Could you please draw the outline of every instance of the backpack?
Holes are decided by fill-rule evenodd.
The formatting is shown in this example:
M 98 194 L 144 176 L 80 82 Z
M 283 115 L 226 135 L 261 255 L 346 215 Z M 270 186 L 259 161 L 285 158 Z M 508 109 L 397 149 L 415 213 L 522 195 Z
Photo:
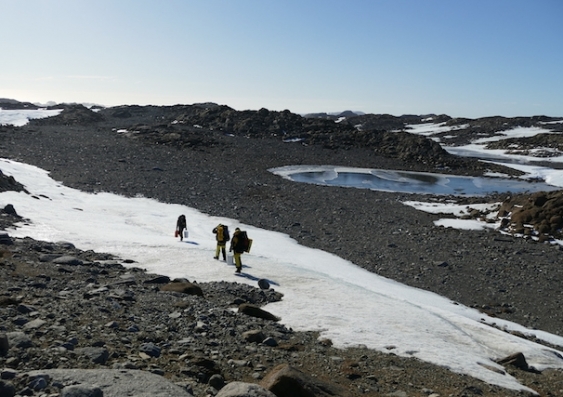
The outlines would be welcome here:
M 224 227 L 221 225 L 220 225 L 216 228 L 217 240 L 218 241 L 224 241 L 223 238 L 224 231 Z
M 219 225 L 216 230 L 217 230 L 217 241 L 226 242 L 230 240 L 229 229 L 228 231 L 228 226 L 224 225 Z
M 228 228 L 228 227 L 229 226 L 223 225 L 223 241 L 225 241 L 225 242 L 230 240 L 230 236 Z
M 238 243 L 237 245 L 245 252 L 249 252 L 251 247 L 252 241 L 252 240 L 248 238 L 246 231 L 241 231 L 238 236 Z

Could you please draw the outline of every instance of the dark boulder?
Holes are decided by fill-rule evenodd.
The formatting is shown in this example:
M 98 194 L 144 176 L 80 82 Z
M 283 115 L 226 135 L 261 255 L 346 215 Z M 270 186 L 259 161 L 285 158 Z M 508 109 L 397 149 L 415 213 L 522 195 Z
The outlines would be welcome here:
M 163 286 L 161 289 L 161 291 L 177 292 L 190 295 L 203 296 L 203 292 L 200 286 L 193 283 L 187 282 L 172 282 Z
M 257 306 L 249 304 L 243 304 L 238 307 L 238 312 L 254 317 L 274 321 L 278 321 L 281 319 L 276 316 L 264 310 Z

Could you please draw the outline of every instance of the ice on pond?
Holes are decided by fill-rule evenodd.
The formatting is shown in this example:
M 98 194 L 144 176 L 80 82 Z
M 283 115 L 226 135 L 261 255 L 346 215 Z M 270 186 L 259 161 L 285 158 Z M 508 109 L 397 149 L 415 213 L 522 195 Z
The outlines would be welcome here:
M 333 186 L 351 187 L 391 192 L 467 196 L 482 196 L 490 194 L 507 192 L 516 193 L 521 193 L 558 190 L 560 188 L 541 182 L 531 182 L 519 179 L 492 177 L 473 177 L 420 172 L 329 166 L 289 166 L 270 169 L 269 171 L 292 181 L 322 185 Z

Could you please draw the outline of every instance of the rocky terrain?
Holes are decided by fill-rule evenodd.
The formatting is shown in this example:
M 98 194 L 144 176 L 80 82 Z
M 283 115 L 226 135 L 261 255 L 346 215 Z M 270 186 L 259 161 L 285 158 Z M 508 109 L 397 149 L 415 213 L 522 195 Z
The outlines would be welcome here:
M 311 117 L 265 110 L 241 112 L 213 104 L 169 107 L 129 106 L 92 111 L 80 105 L 66 105 L 60 116 L 36 120 L 23 127 L 0 126 L 0 156 L 33 164 L 50 171 L 53 178 L 84 191 L 109 191 L 130 196 L 141 195 L 193 207 L 211 215 L 227 216 L 256 226 L 289 234 L 302 244 L 332 252 L 378 274 L 437 293 L 486 313 L 563 336 L 563 315 L 560 311 L 561 250 L 548 239 L 559 230 L 553 214 L 560 210 L 557 192 L 531 197 L 489 197 L 489 201 L 501 202 L 508 234 L 435 228 L 435 215 L 422 213 L 400 203 L 406 199 L 465 202 L 470 206 L 474 199 L 409 195 L 289 183 L 266 170 L 284 165 L 321 164 L 479 175 L 489 171 L 512 172 L 506 168 L 451 156 L 433 141 L 407 133 L 406 125 L 434 118 L 483 134 L 497 134 L 505 125 L 521 125 L 522 120 L 495 118 L 488 120 L 456 120 L 443 116 L 352 116 L 336 123 L 331 118 Z M 198 396 L 215 395 L 224 383 L 249 382 L 276 391 L 274 395 L 521 396 L 529 393 L 502 389 L 416 360 L 359 348 L 340 351 L 313 335 L 287 329 L 278 323 L 239 312 L 241 304 L 259 306 L 271 299 L 284 299 L 273 291 L 229 283 L 199 284 L 189 276 L 179 284 L 131 267 L 125 258 L 78 250 L 70 244 L 16 239 L 5 245 L 1 264 L 0 333 L 5 334 L 0 362 L 5 395 L 58 395 L 71 385 L 51 378 L 40 387 L 32 388 L 30 370 L 81 369 L 140 370 L 174 382 L 184 392 Z M 559 371 L 535 372 L 519 359 L 506 364 L 506 371 L 543 396 L 563 395 L 563 374 Z M 310 392 L 284 394 L 272 385 L 282 363 Z M 4 229 L 26 215 L 17 213 L 17 202 L 0 217 Z M 540 127 L 554 119 L 524 120 Z M 25 188 L 5 178 L 7 189 Z M 550 211 L 534 211 L 549 204 Z M 537 232 L 547 237 L 531 238 Z
M 172 282 L 166 277 L 146 273 L 140 269 L 122 266 L 127 260 L 100 253 L 79 251 L 69 243 L 40 242 L 29 239 L 17 239 L 2 248 L 0 314 L 3 321 L 0 340 L 0 358 L 2 379 L 0 395 L 57 395 L 74 384 L 75 376 L 67 375 L 68 380 L 54 369 L 113 369 L 116 380 L 119 374 L 139 370 L 163 378 L 177 386 L 171 394 L 166 383 L 150 378 L 142 381 L 147 389 L 134 395 L 214 395 L 227 383 L 235 381 L 261 385 L 266 389 L 284 389 L 275 395 L 360 396 L 400 395 L 413 396 L 471 396 L 476 395 L 507 396 L 528 395 L 498 388 L 416 360 L 375 352 L 362 348 L 339 350 L 331 347 L 330 341 L 317 339 L 317 334 L 292 331 L 250 308 L 283 298 L 272 289 L 264 290 L 237 283 L 191 283 L 187 280 Z M 506 368 L 509 372 L 534 384 L 541 375 L 515 364 Z M 104 392 L 104 396 L 130 394 L 135 388 L 132 382 L 117 382 L 116 386 Z M 556 382 L 552 385 L 559 387 L 559 374 L 546 370 L 540 377 Z M 310 394 L 292 385 L 287 379 L 297 379 Z M 98 375 L 91 374 L 87 386 L 99 384 Z

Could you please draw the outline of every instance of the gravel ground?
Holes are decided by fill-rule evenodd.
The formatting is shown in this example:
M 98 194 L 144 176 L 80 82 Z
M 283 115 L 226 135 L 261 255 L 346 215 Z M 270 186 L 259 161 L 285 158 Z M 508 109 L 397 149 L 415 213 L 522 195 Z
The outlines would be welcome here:
M 0 396 L 11 397 L 10 384 L 18 396 L 60 396 L 62 387 L 72 385 L 74 376 L 58 383 L 52 378 L 41 386 L 33 379 L 36 374 L 51 374 L 52 369 L 114 370 L 112 387 L 104 390 L 105 397 L 128 395 L 137 387 L 124 381 L 123 370 L 138 370 L 162 376 L 193 396 L 214 396 L 222 382 L 240 381 L 259 384 L 279 364 L 288 364 L 323 384 L 333 385 L 326 390 L 342 390 L 335 394 L 315 394 L 319 397 L 331 395 L 352 396 L 528 396 L 528 393 L 505 390 L 415 359 L 403 358 L 362 348 L 336 349 L 313 333 L 295 332 L 277 323 L 235 313 L 239 303 L 261 304 L 279 299 L 274 289 L 263 291 L 245 284 L 220 282 L 198 284 L 204 297 L 164 291 L 165 281 L 140 269 L 121 266 L 127 258 L 115 258 L 110 255 L 78 250 L 67 243 L 40 242 L 29 239 L 15 239 L 14 244 L 0 249 L 2 260 L 0 267 L 0 340 L 7 334 L 11 347 L 7 354 L 0 343 Z M 508 372 L 536 390 L 562 390 L 561 377 L 557 371 L 546 371 L 540 375 L 508 367 Z M 165 396 L 165 385 L 158 378 L 143 379 L 145 389 L 158 390 L 154 395 Z M 255 342 L 268 337 L 270 343 Z
M 225 136 L 217 132 L 206 132 L 211 139 L 183 150 L 116 132 L 132 125 L 132 120 L 112 119 L 92 126 L 65 126 L 32 124 L 19 129 L 4 127 L 0 129 L 0 156 L 33 164 L 50 171 L 53 178 L 73 187 L 87 191 L 108 191 L 131 196 L 139 194 L 166 202 L 183 204 L 213 215 L 230 217 L 255 226 L 286 233 L 304 245 L 331 252 L 369 270 L 409 285 L 433 291 L 461 303 L 527 326 L 563 335 L 563 314 L 560 309 L 562 270 L 560 265 L 562 252 L 559 247 L 501 235 L 493 231 L 464 231 L 435 227 L 433 222 L 439 216 L 423 213 L 401 203 L 405 200 L 445 200 L 450 198 L 388 193 L 348 188 L 337 188 L 293 183 L 267 172 L 270 167 L 307 164 L 432 171 L 421 164 L 405 164 L 397 160 L 379 157 L 367 150 L 331 150 L 275 140 Z M 520 371 L 517 375 L 543 395 L 562 395 L 561 374 L 557 371 L 537 375 Z M 454 384 L 440 395 L 471 395 L 463 378 L 451 373 L 438 382 Z M 509 392 L 487 388 L 483 395 L 513 395 Z

